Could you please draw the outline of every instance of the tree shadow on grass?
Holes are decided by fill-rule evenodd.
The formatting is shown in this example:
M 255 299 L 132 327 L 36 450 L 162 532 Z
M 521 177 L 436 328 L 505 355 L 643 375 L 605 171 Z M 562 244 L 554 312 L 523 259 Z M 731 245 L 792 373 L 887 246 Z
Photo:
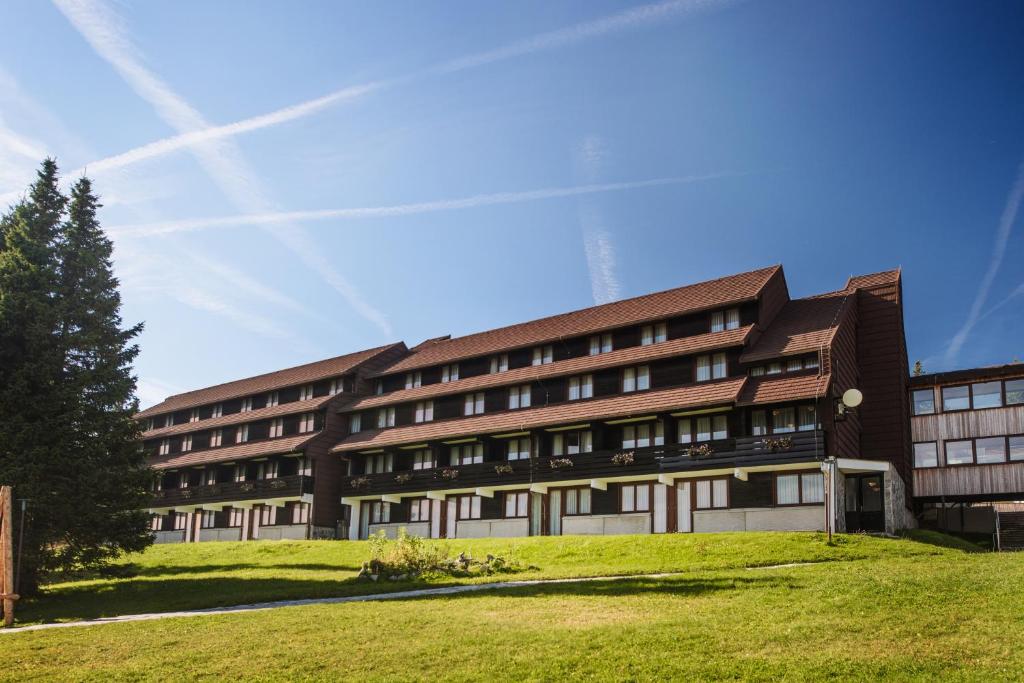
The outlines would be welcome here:
M 275 564 L 257 563 L 226 563 L 222 564 L 188 565 L 158 565 L 134 566 L 134 571 L 130 576 L 150 577 L 237 571 L 252 570 L 291 570 L 314 571 L 358 572 L 360 565 L 340 563 L 336 564 L 320 563 L 279 563 Z

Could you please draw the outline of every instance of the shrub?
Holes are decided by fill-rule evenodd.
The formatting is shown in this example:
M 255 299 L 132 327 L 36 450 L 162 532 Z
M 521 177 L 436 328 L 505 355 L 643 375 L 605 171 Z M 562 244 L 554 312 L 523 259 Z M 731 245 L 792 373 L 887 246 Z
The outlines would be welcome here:
M 489 575 L 497 573 L 512 573 L 520 570 L 518 564 L 513 560 L 488 554 L 483 561 L 475 560 L 464 552 L 453 558 L 449 557 L 445 548 L 427 543 L 422 537 L 408 534 L 405 528 L 399 528 L 397 540 L 388 539 L 382 530 L 369 537 L 370 560 L 364 562 L 358 577 L 375 581 L 382 577 L 392 581 L 410 580 L 422 577 L 441 576 L 466 576 Z

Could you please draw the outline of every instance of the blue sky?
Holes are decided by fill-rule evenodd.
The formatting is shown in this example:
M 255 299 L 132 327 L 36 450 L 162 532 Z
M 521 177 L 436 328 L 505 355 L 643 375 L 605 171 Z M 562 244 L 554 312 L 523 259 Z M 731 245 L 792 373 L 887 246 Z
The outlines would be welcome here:
M 663 2 L 369 3 L 8 1 L 0 9 L 0 200 L 4 207 L 16 199 L 43 155 L 54 155 L 69 175 L 87 169 L 105 203 L 101 218 L 114 238 L 127 322 L 146 321 L 137 368 L 144 405 L 171 393 L 394 341 L 461 334 L 781 262 L 794 297 L 840 288 L 848 275 L 903 266 L 909 353 L 931 370 L 1006 362 L 1024 355 L 1024 244 L 1019 206 L 1024 190 L 1024 4 L 997 2 Z

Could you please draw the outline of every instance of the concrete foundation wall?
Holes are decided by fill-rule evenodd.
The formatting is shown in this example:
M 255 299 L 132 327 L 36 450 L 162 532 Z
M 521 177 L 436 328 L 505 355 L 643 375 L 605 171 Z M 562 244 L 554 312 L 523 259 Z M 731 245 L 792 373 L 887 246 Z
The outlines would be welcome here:
M 307 537 L 307 525 L 302 524 L 296 525 L 272 525 L 259 527 L 258 532 L 258 540 L 305 540 Z
M 729 510 L 708 510 L 694 511 L 693 516 L 694 532 L 748 531 L 788 531 L 825 530 L 825 513 L 823 505 L 772 508 L 752 508 Z
M 894 534 L 901 529 L 917 527 L 916 520 L 906 504 L 906 488 L 902 479 L 891 467 L 883 476 L 884 490 L 885 522 L 885 531 L 889 534 Z
M 601 535 L 642 534 L 651 533 L 651 515 L 647 513 L 629 513 L 627 514 L 576 516 L 567 516 L 562 518 L 562 535 Z
M 241 541 L 241 527 L 233 528 L 214 528 L 200 529 L 199 534 L 199 541 Z
M 495 520 L 470 520 L 457 522 L 456 529 L 456 538 L 484 538 L 491 537 L 495 538 L 529 536 L 529 524 L 528 519 L 497 519 Z
M 179 543 L 184 542 L 185 536 L 185 530 L 171 530 L 169 531 L 160 531 L 154 532 L 154 543 L 158 544 L 167 543 Z
M 392 539 L 397 538 L 399 529 L 404 528 L 409 535 L 418 536 L 426 538 L 430 537 L 430 522 L 412 522 L 410 523 L 399 523 L 373 524 L 369 525 L 369 532 L 371 535 L 383 530 L 386 537 Z

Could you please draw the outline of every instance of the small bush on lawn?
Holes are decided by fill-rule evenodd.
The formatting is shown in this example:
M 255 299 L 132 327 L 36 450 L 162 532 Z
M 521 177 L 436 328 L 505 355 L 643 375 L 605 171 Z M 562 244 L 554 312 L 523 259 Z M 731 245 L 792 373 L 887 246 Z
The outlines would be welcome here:
M 513 560 L 488 554 L 484 560 L 476 560 L 463 552 L 454 558 L 450 557 L 445 548 L 427 543 L 421 537 L 408 534 L 404 528 L 400 528 L 397 539 L 391 540 L 381 531 L 369 537 L 370 559 L 363 564 L 358 577 L 375 581 L 381 578 L 397 581 L 436 576 L 456 576 L 461 577 L 519 572 L 519 565 Z

